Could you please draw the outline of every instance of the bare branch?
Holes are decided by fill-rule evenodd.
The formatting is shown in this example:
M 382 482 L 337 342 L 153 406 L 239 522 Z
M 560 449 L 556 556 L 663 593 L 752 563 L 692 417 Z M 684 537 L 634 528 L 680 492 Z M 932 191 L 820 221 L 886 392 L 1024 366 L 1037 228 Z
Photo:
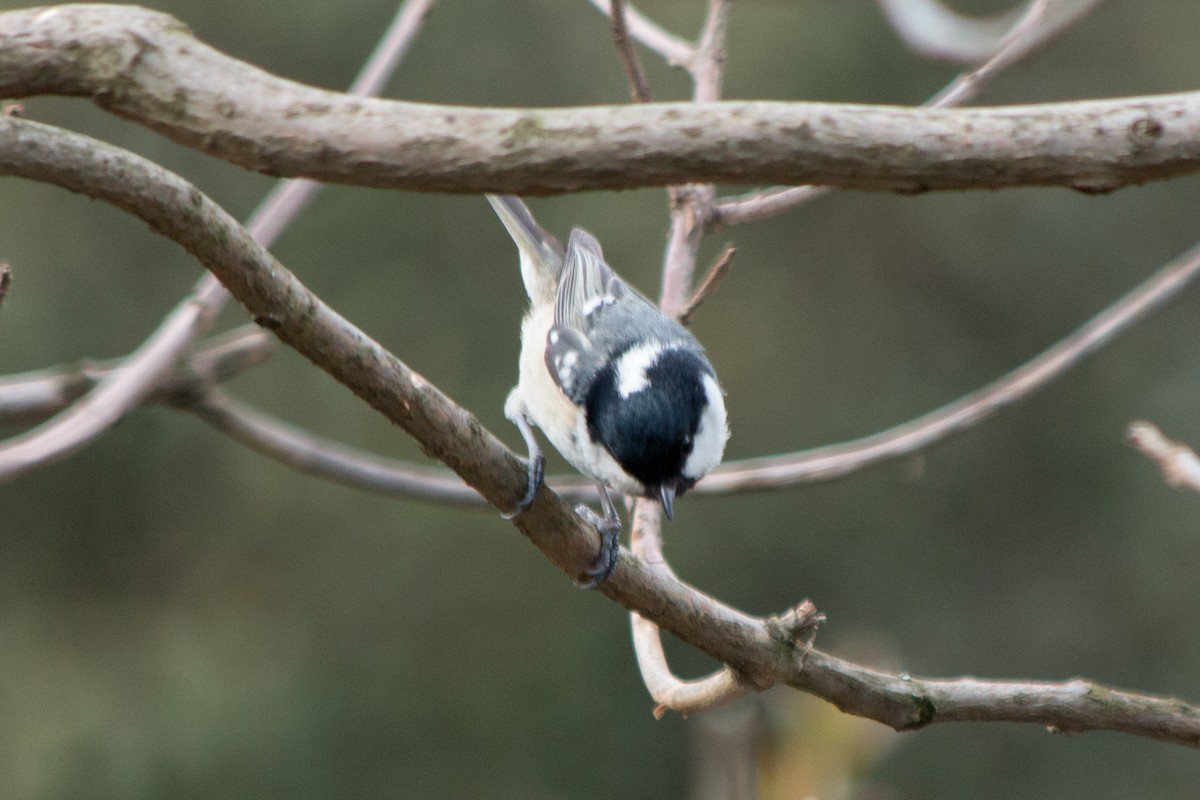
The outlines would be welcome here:
M 472 416 L 314 296 L 259 243 L 195 187 L 145 159 L 93 139 L 24 120 L 0 118 L 0 173 L 51 183 L 108 202 L 147 221 L 156 231 L 178 242 L 218 276 L 255 319 L 409 433 L 427 453 L 444 461 L 497 508 L 510 509 L 525 494 L 525 466 Z M 691 588 L 662 570 L 622 550 L 615 573 L 598 591 L 736 670 L 740 679 L 759 689 L 781 681 L 835 703 L 839 708 L 907 731 L 937 722 L 990 720 L 1034 723 L 1071 731 L 1115 730 L 1195 747 L 1200 745 L 1200 710 L 1175 700 L 1112 690 L 1079 680 L 1060 684 L 920 679 L 868 669 L 807 648 L 794 624 L 795 614 L 765 619 L 749 616 Z M 540 491 L 530 508 L 512 521 L 557 567 L 577 579 L 591 563 L 599 543 L 599 535 L 551 491 Z
M 97 362 L 84 362 L 71 366 L 52 368 L 0 377 L 0 427 L 36 424 L 63 410 L 108 377 L 126 367 L 126 357 Z M 213 338 L 198 350 L 186 355 L 176 368 L 152 389 L 146 400 L 150 402 L 164 402 L 193 393 L 197 387 L 220 383 L 266 361 L 278 346 L 275 339 L 254 326 L 247 326 Z
M 925 105 L 931 108 L 944 108 L 960 105 L 977 96 L 994 77 L 1058 35 L 1064 32 L 1098 4 L 1099 0 L 1032 0 L 1023 15 L 998 43 L 995 52 L 979 67 L 958 77 Z
M 630 34 L 638 41 L 649 49 L 659 54 L 669 65 L 679 67 L 689 67 L 694 56 L 694 48 L 690 43 L 676 36 L 650 20 L 626 2 L 624 18 Z M 613 14 L 613 3 L 609 0 L 590 0 L 593 5 L 611 18 Z
M 1062 682 L 1002 682 L 964 678 L 943 680 L 880 672 L 837 660 L 814 649 L 805 666 L 788 684 L 827 700 L 844 711 L 879 721 L 897 730 L 915 730 L 939 722 L 984 721 L 1033 723 L 1064 734 L 1103 730 L 1127 733 L 1200 749 L 1200 708 L 1169 698 L 1111 689 L 1081 678 Z
M 1169 439 L 1152 423 L 1139 420 L 1130 424 L 1127 430 L 1127 441 L 1145 455 L 1157 463 L 1166 482 L 1173 487 L 1200 492 L 1200 459 L 1193 449 L 1182 443 Z
M 75 452 L 113 425 L 132 408 L 142 402 L 176 364 L 180 341 L 188 341 L 192 332 L 206 329 L 215 316 L 220 302 L 220 285 L 207 277 L 199 284 L 187 300 L 167 317 L 151 337 L 129 356 L 126 368 L 113 374 L 77 403 L 46 423 L 0 443 L 0 482 L 34 468 L 57 461 Z
M 886 17 L 902 40 L 913 50 L 929 57 L 966 63 L 989 59 L 1000 50 L 1012 44 L 1016 37 L 1024 39 L 1023 48 L 1032 49 L 1060 33 L 1097 5 L 1100 0 L 1028 0 L 1023 11 L 1015 9 L 997 16 L 983 18 L 967 17 L 950 9 L 937 0 L 877 0 Z
M 428 191 L 542 194 L 592 188 L 622 188 L 690 182 L 825 184 L 904 192 L 1058 184 L 1093 193 L 1200 171 L 1200 93 L 988 109 L 921 109 L 810 103 L 653 104 L 547 110 L 485 109 L 363 99 L 301 86 L 237 61 L 195 40 L 171 17 L 127 6 L 65 6 L 39 11 L 15 11 L 0 15 L 0 96 L 85 95 L 107 109 L 158 130 L 181 143 L 261 172 L 364 185 Z M 238 87 L 236 97 L 219 87 Z
M 126 359 L 124 366 L 100 381 L 93 391 L 55 418 L 0 445 L 0 480 L 61 459 L 85 446 L 148 397 L 176 363 L 184 350 L 210 327 L 228 297 L 216 277 L 207 273 L 140 347 Z M 381 43 L 354 84 L 354 91 L 377 91 L 396 64 L 430 5 L 426 0 L 411 0 L 402 6 Z M 268 247 L 289 223 L 311 201 L 320 186 L 309 180 L 291 180 L 278 183 L 251 217 L 249 231 Z M 55 15 L 60 9 L 52 8 L 38 15 L 41 20 Z
M 737 250 L 733 243 L 727 243 L 724 249 L 707 273 L 693 294 L 688 300 L 678 317 L 681 323 L 688 324 L 693 314 L 714 292 L 727 275 Z
M 692 290 L 698 250 L 702 238 L 711 227 L 715 205 L 715 187 L 710 183 L 696 183 L 670 187 L 671 219 L 663 266 L 660 305 L 666 314 L 677 317 L 684 311 Z M 725 44 L 728 28 L 728 18 L 732 5 L 731 0 L 709 0 L 708 11 L 693 60 L 688 68 L 693 81 L 693 108 L 720 100 L 724 77 Z
M 1100 0 L 1032 0 L 1024 13 L 996 44 L 996 49 L 985 62 L 972 71 L 961 74 L 930 99 L 921 105 L 925 108 L 949 108 L 961 105 L 977 97 L 1001 71 L 1011 66 L 1075 22 Z M 832 187 L 807 185 L 794 187 L 770 189 L 739 197 L 728 198 L 718 203 L 714 210 L 713 227 L 740 224 L 779 215 L 824 195 Z M 898 8 L 900 4 L 888 0 Z
M 612 12 L 610 16 L 612 36 L 630 87 L 632 101 L 638 103 L 649 103 L 652 98 L 648 83 L 640 62 L 630 40 L 627 28 L 627 10 L 622 0 L 611 0 Z
M 1099 349 L 1141 319 L 1166 304 L 1200 273 L 1200 244 L 1196 245 L 1063 339 L 1028 362 L 982 388 L 947 405 L 891 429 L 852 441 L 791 454 L 731 463 L 711 472 L 695 489 L 709 494 L 771 488 L 795 483 L 828 480 L 878 462 L 908 455 L 956 432 L 969 428 L 1001 409 L 1029 396 Z
M 484 507 L 487 503 L 457 476 L 448 470 L 417 466 L 383 458 L 308 434 L 249 408 L 214 389 L 181 399 L 180 406 L 252 450 L 281 462 L 299 472 L 357 488 L 395 497 L 433 499 L 444 503 Z
M 660 719 L 667 709 L 685 716 L 734 700 L 754 688 L 739 680 L 732 669 L 725 667 L 702 679 L 689 681 L 677 678 L 670 670 L 662 644 L 659 626 L 635 612 L 631 612 L 630 619 L 635 652 L 643 681 L 656 705 L 654 715 Z M 664 556 L 662 548 L 660 506 L 640 498 L 634 505 L 631 538 L 631 550 L 653 568 L 674 580 L 675 576 Z

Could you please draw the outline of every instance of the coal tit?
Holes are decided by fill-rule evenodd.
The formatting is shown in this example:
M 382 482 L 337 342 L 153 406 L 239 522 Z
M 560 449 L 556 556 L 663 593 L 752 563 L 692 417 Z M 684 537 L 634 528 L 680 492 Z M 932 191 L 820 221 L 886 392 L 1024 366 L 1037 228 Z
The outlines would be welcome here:
M 596 482 L 605 515 L 602 520 L 584 505 L 577 509 L 602 535 L 602 550 L 584 585 L 588 589 L 604 581 L 615 567 L 621 523 L 607 489 L 657 499 L 670 520 L 675 499 L 721 462 L 728 434 L 724 399 L 713 368 L 695 337 L 612 271 L 593 235 L 574 228 L 565 247 L 538 224 L 519 197 L 488 195 L 488 199 L 518 247 L 522 279 L 531 304 L 523 323 L 518 383 L 507 398 L 504 414 L 518 426 L 529 449 L 529 488 L 513 515 L 531 505 L 541 481 L 544 460 L 531 427 L 536 425 L 570 464 Z

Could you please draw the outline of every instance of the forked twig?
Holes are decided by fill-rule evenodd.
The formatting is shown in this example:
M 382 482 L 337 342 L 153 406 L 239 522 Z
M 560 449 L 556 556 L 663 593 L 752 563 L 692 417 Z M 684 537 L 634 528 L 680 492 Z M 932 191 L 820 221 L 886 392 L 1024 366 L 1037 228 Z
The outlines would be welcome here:
M 692 316 L 695 312 L 716 290 L 728 273 L 737 249 L 732 243 L 727 243 L 723 250 L 691 296 L 678 316 L 679 321 L 685 325 L 689 323 Z

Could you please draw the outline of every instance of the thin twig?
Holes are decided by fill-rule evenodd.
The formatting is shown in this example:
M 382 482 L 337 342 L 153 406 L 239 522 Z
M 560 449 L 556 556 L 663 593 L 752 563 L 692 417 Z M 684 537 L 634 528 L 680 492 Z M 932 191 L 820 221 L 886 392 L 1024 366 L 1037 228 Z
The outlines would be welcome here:
M 921 108 L 949 108 L 962 105 L 976 98 L 1000 72 L 1014 65 L 1058 34 L 1064 32 L 1096 4 L 1099 0 L 1067 0 L 1068 4 L 1074 4 L 1073 12 L 1047 18 L 1051 7 L 1057 5 L 1049 0 L 1033 0 L 1019 18 L 1005 32 L 984 62 L 973 70 L 959 75 L 923 104 Z M 834 189 L 829 186 L 807 185 L 764 190 L 719 201 L 714 208 L 712 225 L 716 227 L 746 223 L 779 215 L 815 200 Z
M 0 444 L 0 479 L 10 478 L 37 467 L 65 458 L 88 444 L 143 401 L 171 371 L 185 349 L 209 328 L 229 296 L 213 274 L 205 274 L 192 290 L 135 352 L 125 359 L 123 367 L 100 381 L 91 392 L 50 420 Z M 356 80 L 352 92 L 378 92 L 416 32 L 432 0 L 410 0 L 401 7 L 383 39 Z M 287 180 L 278 182 L 247 223 L 251 234 L 268 247 L 315 195 L 320 185 L 309 180 Z
M 424 451 L 448 464 L 499 509 L 511 509 L 526 490 L 526 465 L 472 416 L 318 299 L 235 221 L 195 187 L 152 162 L 99 141 L 36 123 L 11 119 L 0 127 L 0 172 L 54 184 L 103 200 L 147 221 L 153 229 L 180 243 L 217 275 L 257 320 L 410 434 Z M 796 613 L 765 619 L 747 615 L 673 578 L 669 573 L 622 550 L 613 576 L 596 590 L 737 671 L 739 678 L 757 688 L 782 682 L 832 702 L 844 711 L 877 720 L 901 731 L 941 722 L 992 720 L 1030 723 L 1065 731 L 1112 730 L 1200 748 L 1200 709 L 1173 699 L 1121 691 L 1078 680 L 1061 683 L 927 679 L 870 669 L 808 648 Z M 544 491 L 512 522 L 556 566 L 576 579 L 592 564 L 599 541 L 597 532 L 551 491 Z
M 200 394 L 183 398 L 178 405 L 252 450 L 276 460 L 299 472 L 357 488 L 390 496 L 410 498 L 415 495 L 440 502 L 484 507 L 488 504 L 455 474 L 446 470 L 418 466 L 383 458 L 307 433 L 254 410 L 214 389 L 209 389 Z
M 681 323 L 688 325 L 693 314 L 716 290 L 728 273 L 737 249 L 732 243 L 727 243 L 725 247 L 685 305 L 677 317 Z
M 715 188 L 710 182 L 670 186 L 671 213 L 667 244 L 663 264 L 660 305 L 666 314 L 677 317 L 685 308 L 692 291 L 698 249 L 704 234 L 711 229 L 716 197 Z M 693 103 L 698 105 L 720 101 L 724 77 L 725 45 L 732 0 L 709 0 L 707 15 L 688 70 L 693 82 Z
M 0 427 L 33 425 L 46 420 L 69 406 L 113 373 L 125 368 L 125 357 L 101 361 L 87 361 L 71 365 L 0 377 Z M 171 373 L 154 386 L 145 402 L 165 402 L 194 392 L 197 387 L 222 383 L 266 361 L 277 349 L 277 340 L 255 326 L 247 325 L 211 338 L 193 352 L 187 353 Z
M 1169 439 L 1154 425 L 1146 421 L 1139 420 L 1130 424 L 1127 430 L 1127 442 L 1157 463 L 1166 482 L 1173 487 L 1200 492 L 1200 459 L 1192 448 L 1182 443 Z
M 624 16 L 627 28 L 631 36 L 649 49 L 659 54 L 671 66 L 688 68 L 694 57 L 694 48 L 692 44 L 668 31 L 650 20 L 626 2 L 626 10 Z M 609 0 L 590 0 L 592 4 L 609 17 L 613 16 L 613 3 Z
M 1098 350 L 1134 324 L 1172 299 L 1200 273 L 1200 244 L 1196 245 L 1085 323 L 1080 328 L 1034 358 L 986 386 L 947 405 L 901 425 L 860 439 L 792 454 L 744 461 L 714 471 L 696 487 L 698 491 L 720 493 L 770 488 L 791 483 L 828 480 L 875 463 L 908 455 L 966 428 L 1029 396 Z
M 630 39 L 626 22 L 627 11 L 623 0 L 611 0 L 612 12 L 610 16 L 612 36 L 630 87 L 631 97 L 634 103 L 649 103 L 652 98 L 649 86 L 642 66 Z

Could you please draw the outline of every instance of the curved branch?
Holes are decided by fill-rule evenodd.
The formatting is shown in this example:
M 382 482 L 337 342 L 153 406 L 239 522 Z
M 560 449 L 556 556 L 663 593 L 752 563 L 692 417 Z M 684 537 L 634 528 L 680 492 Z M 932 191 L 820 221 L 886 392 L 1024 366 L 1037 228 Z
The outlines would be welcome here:
M 259 322 L 410 434 L 426 452 L 450 466 L 497 508 L 511 509 L 525 493 L 526 466 L 468 413 L 318 299 L 227 214 L 191 184 L 145 159 L 98 141 L 25 120 L 0 117 L 0 175 L 14 175 L 61 186 L 110 203 L 147 221 L 155 230 L 179 243 L 215 274 Z M 731 667 L 755 688 L 784 682 L 828 700 L 847 711 L 905 730 L 945 721 L 986 720 L 1030 722 L 1063 730 L 1115 730 L 1200 747 L 1200 709 L 1174 700 L 1118 691 L 1079 681 L 1058 684 L 956 680 L 924 680 L 872 670 L 807 648 L 795 638 L 787 617 L 759 619 L 722 604 L 623 550 L 615 573 L 598 591 Z M 558 567 L 576 579 L 592 564 L 600 536 L 552 492 L 544 489 L 513 523 Z
M 452 472 L 379 457 L 329 440 L 325 440 L 257 412 L 213 388 L 180 398 L 177 405 L 254 451 L 278 461 L 302 473 L 356 488 L 395 497 L 415 498 L 471 507 L 488 507 L 486 501 Z
M 0 14 L 0 96 L 21 97 L 43 94 L 84 96 L 111 111 L 159 131 L 183 144 L 266 174 L 310 177 L 322 181 L 426 191 L 536 194 L 696 182 L 824 184 L 906 192 L 1057 184 L 1093 193 L 1200 171 L 1200 93 L 985 109 L 937 110 L 843 104 L 754 102 L 678 103 L 560 109 L 484 109 L 365 99 L 311 88 L 270 75 L 200 43 L 170 16 L 125 6 L 67 6 Z

